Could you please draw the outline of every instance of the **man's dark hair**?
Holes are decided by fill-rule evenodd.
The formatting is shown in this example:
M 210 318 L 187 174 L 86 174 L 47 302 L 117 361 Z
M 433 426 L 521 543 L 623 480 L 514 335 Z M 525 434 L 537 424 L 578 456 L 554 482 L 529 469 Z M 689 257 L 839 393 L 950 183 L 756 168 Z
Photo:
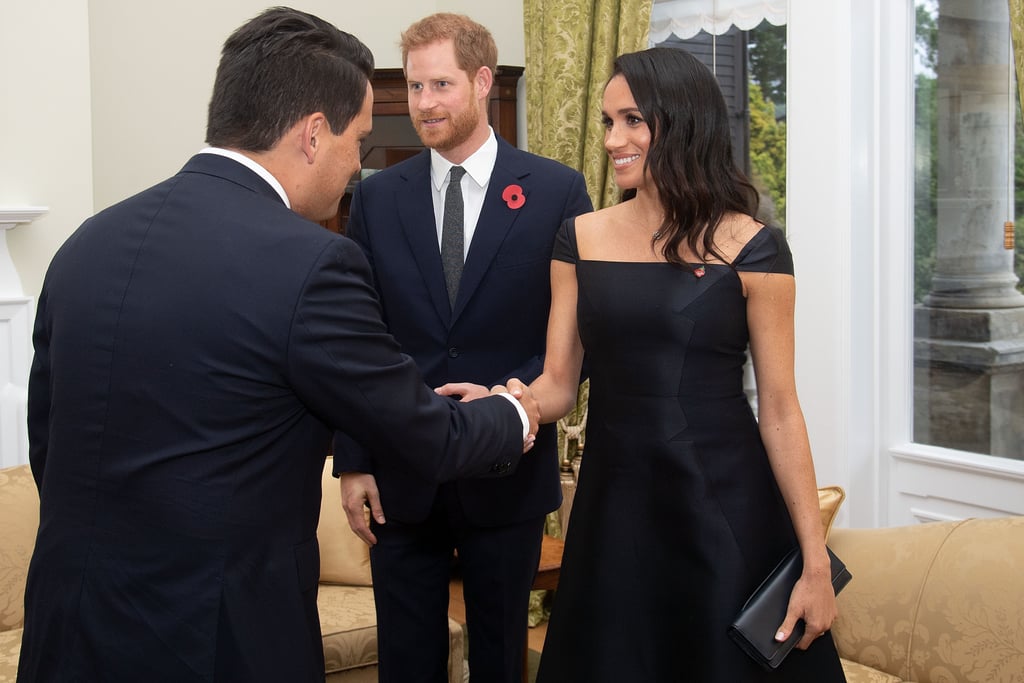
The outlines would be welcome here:
M 372 52 L 358 39 L 316 16 L 286 7 L 274 7 L 266 10 L 237 29 L 224 43 L 209 107 L 206 138 L 208 145 L 254 152 L 268 151 L 301 118 L 315 112 L 323 112 L 333 133 L 340 135 L 360 111 L 365 99 L 366 85 L 374 70 Z

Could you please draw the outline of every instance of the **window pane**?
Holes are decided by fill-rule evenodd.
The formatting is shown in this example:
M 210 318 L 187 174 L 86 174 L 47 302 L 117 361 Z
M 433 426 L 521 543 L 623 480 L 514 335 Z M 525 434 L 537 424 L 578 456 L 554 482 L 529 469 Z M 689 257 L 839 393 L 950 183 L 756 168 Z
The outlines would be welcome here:
M 916 0 L 917 28 L 915 51 L 915 251 L 914 274 L 915 333 L 914 440 L 921 443 L 1011 458 L 1024 458 L 1024 297 L 1019 290 L 1013 245 L 1004 246 L 1004 225 L 1013 220 L 1017 100 L 1012 68 L 1008 7 L 1005 0 Z

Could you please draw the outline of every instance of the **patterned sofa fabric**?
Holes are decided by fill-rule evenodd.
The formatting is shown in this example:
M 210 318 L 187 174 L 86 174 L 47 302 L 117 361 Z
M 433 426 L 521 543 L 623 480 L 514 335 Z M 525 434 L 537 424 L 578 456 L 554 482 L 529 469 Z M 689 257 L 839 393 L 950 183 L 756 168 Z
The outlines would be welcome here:
M 27 573 L 39 520 L 38 513 L 40 499 L 28 465 L 0 470 L 0 571 L 0 632 L 22 628 L 24 621 L 24 592 Z
M 39 499 L 36 487 L 28 465 L 23 465 L 0 470 L 0 683 L 13 683 L 16 678 L 24 616 L 24 592 L 29 562 L 33 548 L 38 522 Z
M 377 667 L 377 638 L 374 602 L 371 588 L 354 586 L 320 585 L 318 595 L 318 607 L 324 644 L 325 665 L 328 674 L 368 667 Z
M 0 631 L 0 683 L 15 683 L 20 652 L 20 648 L 22 635 L 22 628 L 6 631 Z
M 829 544 L 846 563 L 855 578 L 839 597 L 839 615 L 832 632 L 846 669 L 849 683 L 884 681 L 913 681 L 917 683 L 1024 682 L 1024 516 L 933 523 L 880 529 L 833 529 Z

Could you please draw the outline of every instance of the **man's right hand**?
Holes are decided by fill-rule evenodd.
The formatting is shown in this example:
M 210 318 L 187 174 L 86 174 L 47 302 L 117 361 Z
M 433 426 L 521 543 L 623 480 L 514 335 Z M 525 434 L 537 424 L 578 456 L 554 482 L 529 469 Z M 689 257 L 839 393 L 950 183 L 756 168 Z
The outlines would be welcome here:
M 354 533 L 372 547 L 378 541 L 371 531 L 364 512 L 364 505 L 368 503 L 373 519 L 383 525 L 385 521 L 383 510 L 380 504 L 379 494 L 374 475 L 365 473 L 343 473 L 339 478 L 342 502 L 350 527 Z

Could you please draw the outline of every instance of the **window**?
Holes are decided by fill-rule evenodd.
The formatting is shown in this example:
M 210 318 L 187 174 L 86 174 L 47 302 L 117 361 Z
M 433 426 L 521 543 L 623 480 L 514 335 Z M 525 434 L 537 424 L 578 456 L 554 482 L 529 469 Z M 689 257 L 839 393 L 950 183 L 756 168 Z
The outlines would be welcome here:
M 1003 0 L 955 2 L 948 0 L 916 0 L 914 211 L 914 387 L 913 440 L 918 443 L 1024 460 L 1024 295 L 1020 290 L 1021 257 L 1010 232 L 1019 193 L 1024 201 L 1024 151 L 1014 78 L 1007 3 Z

